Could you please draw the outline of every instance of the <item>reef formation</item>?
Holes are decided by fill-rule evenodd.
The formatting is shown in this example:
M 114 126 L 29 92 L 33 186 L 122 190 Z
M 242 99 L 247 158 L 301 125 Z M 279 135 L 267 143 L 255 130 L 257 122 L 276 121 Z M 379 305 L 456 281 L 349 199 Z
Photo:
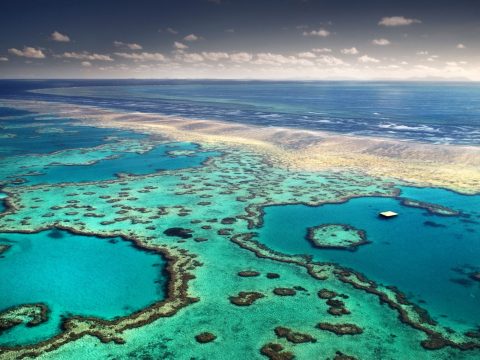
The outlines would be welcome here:
M 359 245 L 369 244 L 365 233 L 363 230 L 359 230 L 349 225 L 343 224 L 326 224 L 308 228 L 307 231 L 306 239 L 311 242 L 313 246 L 320 248 L 344 249 L 355 250 Z
M 170 156 L 193 156 L 192 152 L 214 151 L 222 154 L 207 160 L 200 166 L 175 169 L 152 170 L 149 174 L 112 174 L 111 178 L 94 181 L 49 183 L 30 185 L 20 179 L 35 177 L 36 172 L 24 174 L 32 163 L 35 169 L 51 164 L 67 167 L 74 162 L 85 166 L 132 149 L 145 153 L 164 140 L 149 137 L 126 142 L 114 140 L 93 148 L 67 149 L 49 154 L 11 157 L 3 160 L 9 164 L 2 168 L 5 210 L 0 214 L 0 230 L 5 238 L 10 233 L 33 233 L 48 229 L 58 229 L 106 238 L 121 237 L 143 251 L 152 251 L 163 255 L 167 261 L 169 280 L 166 298 L 130 315 L 111 320 L 73 315 L 64 319 L 57 335 L 47 340 L 28 345 L 0 346 L 0 359 L 17 359 L 46 355 L 53 358 L 80 358 L 92 351 L 96 357 L 167 358 L 185 357 L 218 358 L 243 353 L 250 358 L 291 359 L 309 359 L 321 354 L 334 359 L 373 358 L 380 352 L 385 359 L 393 359 L 406 350 L 412 358 L 439 359 L 474 359 L 479 355 L 480 338 L 445 326 L 431 319 L 426 311 L 408 300 L 398 289 L 378 284 L 351 269 L 346 269 L 337 264 L 316 262 L 304 255 L 288 255 L 273 251 L 255 239 L 255 231 L 263 222 L 263 210 L 266 206 L 301 203 L 311 206 L 343 202 L 353 197 L 376 196 L 397 197 L 399 181 L 348 170 L 315 172 L 281 167 L 265 154 L 240 146 L 205 143 L 188 152 L 170 152 Z M 18 308 L 0 312 L 0 323 L 5 330 L 23 323 L 33 325 L 48 320 L 41 304 L 18 304 Z M 332 244 L 333 233 L 342 233 L 340 245 L 349 248 L 365 241 L 365 234 L 341 225 L 312 229 L 312 241 Z M 141 129 L 148 136 L 159 135 L 157 130 Z

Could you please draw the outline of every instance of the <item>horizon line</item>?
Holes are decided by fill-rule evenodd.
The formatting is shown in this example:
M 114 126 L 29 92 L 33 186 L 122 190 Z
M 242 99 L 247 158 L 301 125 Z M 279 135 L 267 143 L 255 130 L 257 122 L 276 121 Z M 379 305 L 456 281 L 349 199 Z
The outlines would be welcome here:
M 4 78 L 0 77 L 0 81 L 55 81 L 53 80 L 62 81 L 68 80 L 81 81 L 85 81 L 106 80 L 110 81 L 121 80 L 156 81 L 247 81 L 270 82 L 458 82 L 473 83 L 480 82 L 480 80 L 447 78 L 437 79 L 422 78 L 402 79 L 323 79 L 282 79 L 246 78 L 167 78 L 136 78 L 132 77 L 118 78 L 74 78 L 76 77 L 54 78 Z

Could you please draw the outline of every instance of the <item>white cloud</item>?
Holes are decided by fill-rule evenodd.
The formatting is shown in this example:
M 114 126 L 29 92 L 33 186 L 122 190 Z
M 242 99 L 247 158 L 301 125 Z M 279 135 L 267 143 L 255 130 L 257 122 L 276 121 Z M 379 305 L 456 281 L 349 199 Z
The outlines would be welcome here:
M 311 61 L 306 59 L 299 58 L 294 56 L 286 56 L 281 54 L 267 53 L 258 53 L 254 62 L 255 64 L 260 65 L 282 66 L 283 65 L 294 65 L 311 66 L 315 64 Z
M 123 47 L 127 48 L 131 50 L 140 50 L 144 48 L 140 45 L 136 43 L 126 43 L 119 41 L 114 41 L 114 45 L 117 47 Z
M 197 53 L 183 53 L 182 56 L 182 60 L 188 63 L 194 63 L 201 62 L 204 60 L 203 56 Z
M 320 55 L 317 60 L 317 62 L 324 65 L 333 66 L 344 65 L 348 65 L 347 63 L 340 59 L 336 57 L 329 55 Z
M 81 65 L 85 67 L 89 67 L 92 66 L 92 63 L 88 61 L 83 61 L 82 60 Z
M 460 65 L 465 65 L 468 63 L 465 61 L 450 61 L 445 63 L 448 67 L 460 67 Z
M 7 57 L 0 57 L 0 61 L 5 62 L 9 60 Z
M 432 62 L 436 60 L 435 57 L 431 56 L 432 57 L 428 57 L 427 60 L 427 61 Z
M 174 47 L 179 50 L 184 50 L 188 48 L 188 46 L 180 42 L 175 41 L 174 43 Z
M 467 47 L 462 43 L 458 43 L 456 47 L 459 49 L 464 49 Z
M 359 53 L 359 51 L 354 47 L 350 48 L 346 48 L 341 50 L 341 53 L 344 54 L 351 55 L 355 55 Z
M 70 39 L 68 35 L 63 34 L 59 33 L 61 32 L 55 31 L 50 35 L 50 39 L 57 42 L 70 42 Z
M 253 57 L 251 54 L 244 52 L 236 52 L 238 53 L 234 53 L 230 54 L 230 60 L 236 63 L 242 63 L 251 61 Z
M 196 41 L 200 38 L 196 35 L 194 34 L 190 34 L 184 37 L 185 42 L 186 41 L 192 42 L 195 41 Z
M 392 70 L 399 69 L 400 67 L 400 66 L 393 64 L 389 64 L 391 65 L 382 66 L 378 66 L 379 69 L 384 69 L 388 70 L 389 69 L 394 69 Z
M 232 28 L 228 29 L 226 29 L 225 32 L 228 33 L 233 33 L 236 31 Z
M 373 57 L 367 56 L 369 55 L 364 55 L 359 57 L 358 56 L 358 61 L 362 63 L 378 63 L 381 61 Z
M 427 55 L 430 53 L 427 51 L 421 50 L 423 51 L 417 51 L 416 54 L 419 55 Z
M 421 21 L 417 19 L 409 18 L 407 18 L 403 16 L 395 16 L 391 17 L 383 17 L 378 23 L 378 25 L 391 27 L 400 26 L 407 26 L 416 23 L 421 23 Z
M 226 59 L 228 59 L 230 55 L 224 52 L 202 52 L 202 56 L 207 60 L 212 61 L 218 61 Z
M 332 51 L 332 49 L 328 48 L 313 48 L 312 51 L 318 53 L 331 53 Z
M 424 71 L 435 71 L 436 69 L 432 67 L 424 65 L 415 65 L 414 68 Z
M 131 50 L 140 50 L 144 48 L 140 45 L 135 43 L 129 43 L 131 44 L 127 44 L 127 47 Z
M 316 58 L 316 55 L 312 52 L 302 52 L 297 55 L 299 58 L 303 58 L 310 59 Z
M 383 38 L 380 38 L 372 40 L 372 43 L 375 45 L 384 46 L 389 45 L 392 43 L 387 39 Z
M 38 49 L 31 47 L 24 46 L 23 50 L 19 50 L 15 48 L 12 48 L 8 49 L 8 52 L 14 55 L 22 57 L 30 58 L 41 59 L 45 58 L 45 56 L 41 49 Z
M 169 29 L 168 27 L 165 31 L 169 33 L 174 35 L 178 34 L 178 31 L 174 29 L 169 27 Z
M 95 60 L 100 61 L 113 61 L 113 59 L 108 55 L 99 54 L 95 53 L 90 53 L 85 51 L 80 53 L 78 52 L 65 52 L 61 55 L 57 55 L 55 56 L 61 58 L 74 59 L 91 61 Z
M 146 52 L 136 53 L 132 53 L 118 52 L 114 54 L 119 57 L 131 60 L 138 61 L 159 61 L 161 62 L 166 61 L 166 57 L 163 54 L 159 53 L 152 53 Z
M 322 28 L 321 28 L 317 30 L 313 30 L 309 32 L 305 31 L 303 32 L 303 36 L 312 36 L 327 37 L 331 34 L 330 33 L 329 31 Z

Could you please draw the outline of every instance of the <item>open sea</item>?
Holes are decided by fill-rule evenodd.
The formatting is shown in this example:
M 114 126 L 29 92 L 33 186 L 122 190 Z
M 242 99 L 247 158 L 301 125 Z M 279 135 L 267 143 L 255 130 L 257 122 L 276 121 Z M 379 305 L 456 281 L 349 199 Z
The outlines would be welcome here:
M 47 80 L 29 81 L 0 80 L 0 98 L 19 99 L 32 99 L 52 101 L 67 101 L 71 103 L 98 106 L 120 110 L 158 113 L 193 118 L 212 119 L 266 126 L 275 126 L 330 131 L 356 135 L 377 136 L 442 144 L 480 145 L 480 83 L 468 82 L 460 83 L 412 82 L 280 82 L 256 81 L 200 81 L 114 80 Z

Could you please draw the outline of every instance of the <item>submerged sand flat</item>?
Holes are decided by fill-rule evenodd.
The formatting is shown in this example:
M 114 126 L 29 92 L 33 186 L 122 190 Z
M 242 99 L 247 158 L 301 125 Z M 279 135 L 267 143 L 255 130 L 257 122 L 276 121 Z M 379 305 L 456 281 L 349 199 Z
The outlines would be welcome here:
M 380 138 L 342 135 L 318 131 L 312 131 L 273 127 L 263 127 L 210 120 L 192 119 L 143 113 L 121 113 L 93 107 L 67 104 L 32 101 L 8 101 L 9 106 L 18 106 L 37 112 L 50 112 L 73 115 L 99 126 L 129 129 L 165 135 L 177 140 L 216 144 L 247 146 L 268 155 L 276 163 L 289 168 L 310 171 L 341 170 L 345 169 L 359 171 L 372 176 L 379 176 L 399 180 L 411 185 L 441 187 L 468 194 L 480 193 L 480 148 L 473 146 L 447 145 L 438 145 Z

